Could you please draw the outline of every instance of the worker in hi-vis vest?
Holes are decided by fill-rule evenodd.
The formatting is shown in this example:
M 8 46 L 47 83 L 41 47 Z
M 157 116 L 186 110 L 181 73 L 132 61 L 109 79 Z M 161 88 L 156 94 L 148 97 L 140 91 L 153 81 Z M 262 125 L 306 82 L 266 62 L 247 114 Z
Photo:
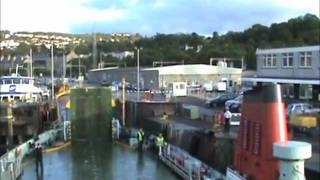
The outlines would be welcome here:
M 162 155 L 162 151 L 163 147 L 165 144 L 164 138 L 162 134 L 163 133 L 159 133 L 159 134 L 156 140 L 157 140 L 157 145 L 159 149 L 159 156 L 161 156 Z
M 144 140 L 144 132 L 142 128 L 141 127 L 138 131 L 137 135 L 138 145 L 138 150 L 141 151 L 142 151 L 143 144 Z

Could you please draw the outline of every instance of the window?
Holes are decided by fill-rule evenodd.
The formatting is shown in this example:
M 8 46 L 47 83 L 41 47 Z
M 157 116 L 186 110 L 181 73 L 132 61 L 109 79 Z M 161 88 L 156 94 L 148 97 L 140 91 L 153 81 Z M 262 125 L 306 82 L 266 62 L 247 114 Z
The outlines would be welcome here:
M 299 95 L 301 99 L 312 99 L 312 85 L 301 84 L 299 90 Z
M 20 84 L 20 79 L 13 79 L 13 83 L 16 84 Z
M 12 84 L 12 79 L 5 79 L 5 84 Z
M 29 84 L 29 79 L 23 79 L 23 82 L 21 83 L 25 84 Z
M 293 65 L 293 53 L 283 53 L 283 67 L 292 67 Z
M 293 98 L 294 96 L 294 85 L 292 84 L 283 84 L 281 88 L 283 97 L 286 98 Z
M 300 67 L 311 67 L 311 52 L 300 52 Z
M 267 54 L 269 55 L 265 55 L 263 56 L 264 62 L 264 67 L 275 67 L 276 65 L 276 55 L 274 54 Z

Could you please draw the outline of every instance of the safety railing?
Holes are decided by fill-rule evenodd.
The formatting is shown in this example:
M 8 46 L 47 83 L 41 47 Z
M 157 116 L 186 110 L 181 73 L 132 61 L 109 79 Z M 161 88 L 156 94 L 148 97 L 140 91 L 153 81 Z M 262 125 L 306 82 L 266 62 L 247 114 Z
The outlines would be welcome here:
M 178 174 L 184 179 L 191 180 L 200 180 L 204 179 L 208 180 L 213 179 L 222 179 L 226 178 L 220 173 L 199 160 L 190 155 L 189 153 L 176 146 L 169 144 L 167 144 L 167 145 L 163 147 L 162 154 L 161 152 L 160 158 L 164 163 L 170 167 Z
M 31 153 L 33 149 L 32 150 L 31 144 L 35 143 L 34 139 L 31 139 L 13 149 L 0 157 L 0 179 L 3 180 L 14 180 L 21 176 L 22 170 L 22 161 L 25 156 Z M 43 146 L 47 146 L 51 144 L 55 139 L 57 134 L 57 130 L 50 130 L 43 133 L 38 136 L 38 140 L 35 142 L 42 144 Z

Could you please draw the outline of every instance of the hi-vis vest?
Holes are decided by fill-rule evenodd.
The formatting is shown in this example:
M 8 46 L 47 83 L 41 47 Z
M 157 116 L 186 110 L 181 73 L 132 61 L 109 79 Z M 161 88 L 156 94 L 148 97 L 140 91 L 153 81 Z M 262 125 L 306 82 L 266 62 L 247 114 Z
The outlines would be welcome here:
M 143 141 L 144 132 L 140 131 L 138 131 L 138 140 L 139 142 Z
M 163 146 L 164 144 L 164 137 L 163 136 L 161 137 L 157 137 L 157 145 L 159 146 Z

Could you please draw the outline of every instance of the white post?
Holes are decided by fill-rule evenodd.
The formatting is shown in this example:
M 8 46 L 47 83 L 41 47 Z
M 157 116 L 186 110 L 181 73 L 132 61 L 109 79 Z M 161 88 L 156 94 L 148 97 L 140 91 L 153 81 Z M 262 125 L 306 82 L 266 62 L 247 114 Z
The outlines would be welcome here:
M 137 99 L 140 100 L 140 84 L 139 71 L 140 71 L 139 68 L 139 50 L 141 49 L 137 48 Z
M 33 77 L 33 63 L 32 52 L 32 48 L 30 48 L 30 60 L 31 58 L 30 66 L 31 70 L 30 71 L 30 76 Z
M 53 52 L 53 44 L 54 44 L 52 39 L 51 50 L 51 78 L 52 84 L 51 91 L 52 89 L 51 94 L 51 98 L 53 102 L 54 100 L 54 67 Z

